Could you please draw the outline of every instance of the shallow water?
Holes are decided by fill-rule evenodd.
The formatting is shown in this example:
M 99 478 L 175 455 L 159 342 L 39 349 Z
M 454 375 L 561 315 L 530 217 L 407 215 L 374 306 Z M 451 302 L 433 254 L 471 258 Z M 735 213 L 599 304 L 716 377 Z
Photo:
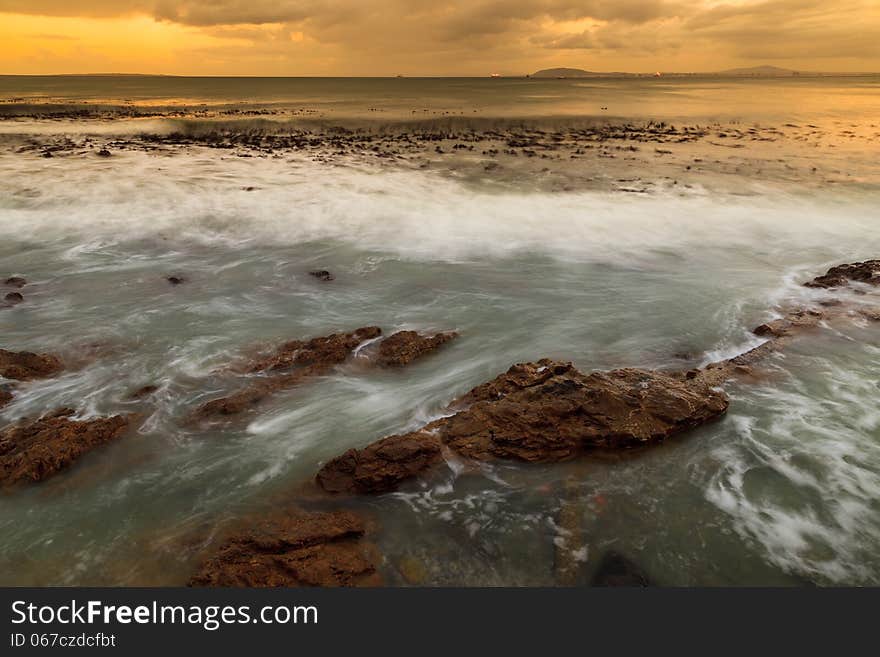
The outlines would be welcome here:
M 0 343 L 7 348 L 60 352 L 83 362 L 55 380 L 27 384 L 0 415 L 4 422 L 69 404 L 83 416 L 138 410 L 146 419 L 138 432 L 88 455 L 59 477 L 0 497 L 0 570 L 4 584 L 173 584 L 186 581 L 202 548 L 227 521 L 292 500 L 321 463 L 347 449 L 422 424 L 456 396 L 519 361 L 550 357 L 574 361 L 583 370 L 629 366 L 682 368 L 737 353 L 759 341 L 747 331 L 789 300 L 817 300 L 824 294 L 798 285 L 831 265 L 879 256 L 878 189 L 869 183 L 819 190 L 743 176 L 735 194 L 703 188 L 636 195 L 590 190 L 551 193 L 525 185 L 518 190 L 426 171 L 317 163 L 306 159 L 221 159 L 211 150 L 195 148 L 170 156 L 128 151 L 110 158 L 42 158 L 7 148 L 0 155 L 0 269 L 29 278 L 25 303 L 0 312 Z M 880 417 L 876 410 L 880 331 L 855 321 L 805 338 L 770 361 L 761 383 L 731 385 L 731 411 L 723 420 L 651 450 L 551 466 L 453 464 L 433 479 L 394 494 L 360 501 L 378 520 L 383 573 L 390 583 L 520 585 L 588 582 L 602 556 L 612 549 L 637 562 L 658 584 L 880 584 Z M 254 416 L 206 431 L 183 423 L 186 413 L 230 385 L 211 373 L 253 347 L 369 325 L 393 329 L 458 330 L 462 338 L 403 371 L 377 372 L 352 363 L 297 389 L 278 394 Z M 125 396 L 148 382 L 161 385 L 155 399 L 131 403 Z M 337 276 L 330 284 L 314 280 L 307 272 L 327 268 Z M 559 559 L 580 565 L 576 573 L 560 573 Z M 564 508 L 576 519 L 576 531 L 559 520 Z M 163 277 L 181 273 L 188 281 L 171 287 Z M 878 304 L 872 293 L 853 302 Z

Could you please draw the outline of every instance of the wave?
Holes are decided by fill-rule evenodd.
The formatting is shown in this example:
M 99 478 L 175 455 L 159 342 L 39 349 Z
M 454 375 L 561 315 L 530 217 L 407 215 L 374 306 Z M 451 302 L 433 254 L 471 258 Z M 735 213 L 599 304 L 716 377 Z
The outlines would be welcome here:
M 744 184 L 742 195 L 719 196 L 696 189 L 684 194 L 627 195 L 595 191 L 575 192 L 497 191 L 446 175 L 405 169 L 381 170 L 366 167 L 322 165 L 303 158 L 225 158 L 212 151 L 196 150 L 170 158 L 135 152 L 118 152 L 112 160 L 26 159 L 14 155 L 0 156 L 0 235 L 8 242 L 56 242 L 87 250 L 113 244 L 146 240 L 174 244 L 222 242 L 227 245 L 293 245 L 328 240 L 417 260 L 455 260 L 514 255 L 529 252 L 634 265 L 654 256 L 700 258 L 726 251 L 744 252 L 750 257 L 808 263 L 811 267 L 838 259 L 845 261 L 876 255 L 880 241 L 876 226 L 876 199 L 869 194 L 810 196 Z

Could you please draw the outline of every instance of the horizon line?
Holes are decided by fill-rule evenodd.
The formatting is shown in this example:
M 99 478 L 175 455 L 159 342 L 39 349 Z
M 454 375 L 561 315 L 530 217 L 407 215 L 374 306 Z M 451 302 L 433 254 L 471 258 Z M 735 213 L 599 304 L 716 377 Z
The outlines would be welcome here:
M 250 78 L 301 79 L 305 78 L 324 79 L 395 79 L 404 78 L 423 79 L 430 78 L 441 79 L 464 78 L 484 79 L 501 78 L 534 78 L 536 73 L 510 74 L 485 74 L 481 75 L 449 74 L 432 75 L 410 74 L 364 75 L 320 75 L 308 74 L 294 75 L 222 74 L 181 74 L 125 72 L 88 72 L 84 73 L 0 73 L 0 77 L 158 77 L 181 78 Z M 880 71 L 806 71 L 790 69 L 790 74 L 733 73 L 736 69 L 702 71 L 588 71 L 590 75 L 576 76 L 564 76 L 563 79 L 573 79 L 595 77 L 634 76 L 647 77 L 670 76 L 728 75 L 732 77 L 749 77 L 782 78 L 804 76 L 832 76 L 836 75 L 857 76 L 873 76 L 880 75 Z M 550 77 L 536 76 L 540 79 L 558 79 Z

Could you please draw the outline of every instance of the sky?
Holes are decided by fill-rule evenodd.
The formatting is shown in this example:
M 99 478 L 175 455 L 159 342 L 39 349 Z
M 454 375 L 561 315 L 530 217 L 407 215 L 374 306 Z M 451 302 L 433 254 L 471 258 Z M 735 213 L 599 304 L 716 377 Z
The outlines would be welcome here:
M 103 0 L 0 0 L 0 74 L 141 73 L 184 75 L 343 76 L 427 75 L 518 75 L 556 66 L 602 71 L 710 71 L 767 64 L 807 71 L 844 72 L 880 72 L 880 0 Z

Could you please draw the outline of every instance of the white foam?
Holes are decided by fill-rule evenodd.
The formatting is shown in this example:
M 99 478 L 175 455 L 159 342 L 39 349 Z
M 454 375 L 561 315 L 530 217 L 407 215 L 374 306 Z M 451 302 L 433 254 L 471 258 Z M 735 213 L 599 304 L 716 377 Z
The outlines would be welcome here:
M 697 194 L 635 196 L 600 192 L 544 193 L 486 192 L 429 172 L 338 167 L 297 160 L 226 157 L 197 149 L 191 154 L 166 158 L 138 152 L 118 153 L 110 160 L 85 156 L 49 159 L 7 154 L 0 157 L 0 237 L 7 240 L 66 241 L 70 258 L 101 249 L 123 240 L 160 239 L 171 248 L 185 240 L 232 245 L 291 245 L 322 240 L 349 242 L 362 248 L 420 260 L 459 260 L 535 251 L 573 258 L 592 258 L 638 265 L 650 253 L 675 251 L 690 257 L 714 248 L 757 249 L 770 258 L 775 251 L 791 254 L 818 244 L 837 250 L 849 260 L 880 245 L 875 225 L 875 204 L 870 199 L 842 204 L 779 194 L 722 198 Z M 39 190 L 36 198 L 20 193 L 23 189 Z M 242 186 L 257 186 L 256 191 L 244 192 Z

